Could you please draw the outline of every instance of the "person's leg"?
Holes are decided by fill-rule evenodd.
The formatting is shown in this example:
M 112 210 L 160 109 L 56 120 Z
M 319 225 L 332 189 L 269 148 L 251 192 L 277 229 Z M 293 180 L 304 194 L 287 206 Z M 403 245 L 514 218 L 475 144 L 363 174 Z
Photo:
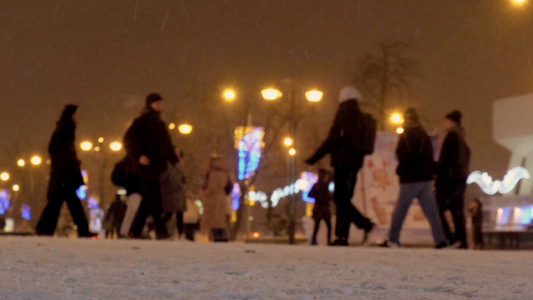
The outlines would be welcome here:
M 434 239 L 435 245 L 446 243 L 446 238 L 443 229 L 442 222 L 441 222 L 437 207 L 436 199 L 434 194 L 431 190 L 431 182 L 422 182 L 420 191 L 417 198 L 422 209 L 431 227 L 432 233 Z
M 194 225 L 192 224 L 184 224 L 184 228 L 185 238 L 190 241 L 194 241 Z
M 145 225 L 146 219 L 150 213 L 149 209 L 147 205 L 146 200 L 143 199 L 140 203 L 137 213 L 135 217 L 131 231 L 131 233 L 132 237 L 136 237 L 136 238 L 140 237 L 142 232 Z
M 357 181 L 357 175 L 362 166 L 362 160 L 361 165 L 355 166 L 351 168 L 346 173 L 346 179 L 348 182 L 347 198 L 349 202 L 348 211 L 348 216 L 349 220 L 355 224 L 357 228 L 365 230 L 366 233 L 371 230 L 374 224 L 366 217 L 352 204 L 352 200 L 354 193 L 355 188 Z
M 335 235 L 340 239 L 347 240 L 349 231 L 350 221 L 348 218 L 348 214 L 349 210 L 351 194 L 349 190 L 350 188 L 349 172 L 344 168 L 335 168 L 334 177 L 335 188 L 333 197 L 336 205 L 336 224 Z
M 158 238 L 164 238 L 168 237 L 167 229 L 161 218 L 162 212 L 162 201 L 160 179 L 160 175 L 158 171 L 147 168 L 142 170 L 141 174 L 141 178 L 143 191 L 143 203 L 145 199 L 146 201 L 147 207 L 150 215 L 153 217 L 155 229 L 157 234 Z
M 325 220 L 327 228 L 327 244 L 330 245 L 331 243 L 331 234 L 332 230 L 331 217 L 325 219 Z
M 89 232 L 89 228 L 87 218 L 86 216 L 80 200 L 77 196 L 75 190 L 70 191 L 66 191 L 65 194 L 66 201 L 74 222 L 76 224 L 79 237 L 80 236 L 86 236 Z
M 455 239 L 454 235 L 451 230 L 445 213 L 449 208 L 449 187 L 445 185 L 437 187 L 437 191 L 436 195 L 437 199 L 437 204 L 443 230 L 444 233 L 447 239 L 449 244 L 455 243 Z
M 389 242 L 399 244 L 399 240 L 400 234 L 405 218 L 413 200 L 419 191 L 420 187 L 415 183 L 410 183 L 406 184 L 400 184 L 400 191 L 398 200 L 392 215 L 391 226 L 389 233 Z
M 177 212 L 176 215 L 176 223 L 178 232 L 178 236 L 181 237 L 183 235 L 184 231 L 184 227 L 183 212 Z
M 41 235 L 47 235 L 51 236 L 54 234 L 62 205 L 64 200 L 62 193 L 55 191 L 57 192 L 49 192 L 47 198 L 48 198 L 48 202 L 45 207 L 38 222 L 36 226 L 36 234 Z
M 132 227 L 133 222 L 138 211 L 141 203 L 142 198 L 140 194 L 139 193 L 135 193 L 128 196 L 127 207 L 126 213 L 120 228 L 120 235 L 124 236 L 128 236 Z M 144 227 L 144 223 L 143 221 L 143 225 Z
M 454 184 L 452 191 L 453 193 L 450 199 L 450 209 L 454 220 L 455 230 L 455 240 L 461 242 L 461 248 L 467 248 L 466 231 L 466 224 L 464 213 L 464 195 L 466 188 L 466 183 L 461 182 Z
M 316 245 L 317 243 L 317 236 L 321 220 L 320 218 L 315 218 L 314 221 L 314 227 L 312 239 L 311 243 L 312 245 Z

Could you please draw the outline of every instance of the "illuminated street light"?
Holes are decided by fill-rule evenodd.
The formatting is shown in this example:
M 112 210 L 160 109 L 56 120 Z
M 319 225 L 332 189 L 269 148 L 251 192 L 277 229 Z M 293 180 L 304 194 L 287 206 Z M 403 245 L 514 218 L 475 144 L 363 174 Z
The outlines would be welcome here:
M 289 155 L 294 156 L 296 154 L 296 150 L 293 148 L 292 147 L 289 151 Z
M 98 152 L 102 149 L 98 146 L 96 146 L 94 149 L 95 152 Z
M 36 155 L 31 158 L 31 163 L 35 166 L 40 165 L 42 161 L 41 157 L 40 157 Z
M 233 101 L 235 99 L 236 95 L 234 91 L 232 90 L 226 90 L 223 95 L 225 99 L 229 102 Z
M 174 130 L 176 127 L 175 123 L 170 123 L 168 128 L 170 129 L 168 130 Z
M 103 143 L 104 142 L 104 138 L 102 137 L 101 136 L 98 140 L 99 143 Z
M 401 127 L 400 127 L 396 129 L 396 133 L 398 134 L 402 134 L 404 131 L 405 130 Z
M 286 137 L 284 140 L 284 145 L 288 147 L 291 146 L 292 146 L 293 142 L 293 141 L 290 137 Z
M 4 172 L 0 174 L 0 179 L 3 181 L 8 181 L 10 177 L 9 173 L 5 172 Z
M 399 124 L 403 122 L 401 115 L 397 113 L 396 113 L 391 116 L 391 121 L 396 124 Z
M 17 162 L 17 165 L 21 167 L 23 167 L 25 165 L 25 161 L 23 159 L 19 159 Z
M 307 91 L 305 94 L 306 97 L 309 102 L 318 102 L 322 99 L 323 95 L 323 93 L 322 91 L 314 90 L 310 90 L 312 91 Z
M 193 129 L 193 127 L 191 125 L 187 124 L 181 124 L 178 128 L 179 132 L 182 134 L 186 135 L 191 133 Z
M 526 1 L 527 0 L 512 0 L 515 4 L 520 5 L 524 4 Z
M 281 97 L 282 95 L 282 94 L 279 90 L 270 88 L 271 89 L 265 89 L 261 91 L 262 96 L 265 100 L 269 100 L 270 101 L 275 100 Z
M 111 150 L 117 152 L 115 151 L 120 151 L 122 148 L 122 144 L 119 142 L 114 142 L 110 144 L 110 148 Z
M 13 184 L 12 190 L 16 192 L 20 190 L 20 189 L 19 185 L 15 184 L 14 186 Z
M 92 143 L 88 141 L 85 141 L 80 144 L 80 148 L 84 151 L 90 151 L 92 149 L 93 145 Z

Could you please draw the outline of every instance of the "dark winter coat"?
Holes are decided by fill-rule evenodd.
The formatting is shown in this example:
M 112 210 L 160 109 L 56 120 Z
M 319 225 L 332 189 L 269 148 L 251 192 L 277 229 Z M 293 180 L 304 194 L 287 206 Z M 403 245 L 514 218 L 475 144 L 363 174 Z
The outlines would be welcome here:
M 141 184 L 140 171 L 139 164 L 134 161 L 128 154 L 123 159 L 116 163 L 113 170 L 111 179 L 114 184 L 121 187 L 125 188 L 128 196 L 134 193 L 141 193 Z
M 429 137 L 423 128 L 416 126 L 417 127 L 406 128 L 404 132 L 401 135 L 397 145 L 396 153 L 399 163 L 397 170 L 401 183 L 406 183 L 430 181 L 433 180 L 435 169 L 435 163 L 433 159 L 433 148 Z
M 49 192 L 60 190 L 75 190 L 84 184 L 80 167 L 81 163 L 78 158 L 75 147 L 75 124 L 71 118 L 76 109 L 74 108 L 69 110 L 67 106 L 53 134 L 48 148 L 48 152 L 51 160 L 51 170 L 49 186 Z
M 331 129 L 327 138 L 311 158 L 306 161 L 312 165 L 327 154 L 331 154 L 331 165 L 334 167 L 340 167 L 361 166 L 364 156 L 364 152 L 361 145 L 357 143 L 361 134 L 360 122 L 358 122 L 363 116 L 363 115 L 356 100 L 349 100 L 340 104 L 338 109 Z
M 311 189 L 308 195 L 311 198 L 315 199 L 315 203 L 313 209 L 313 219 L 331 219 L 330 204 L 332 200 L 332 196 L 329 190 L 329 184 L 322 182 L 316 182 Z
M 105 217 L 104 222 L 109 224 L 112 228 L 120 228 L 125 216 L 127 208 L 127 206 L 124 202 L 119 199 L 116 199 L 110 206 L 107 212 Z
M 165 171 L 168 162 L 174 165 L 180 161 L 175 153 L 166 124 L 160 119 L 160 114 L 151 108 L 146 108 L 142 115 L 135 119 L 133 123 L 127 131 L 124 138 L 124 144 L 127 154 L 131 157 L 134 162 L 138 163 L 140 156 L 145 155 L 150 161 L 150 168 L 155 171 L 161 173 Z
M 443 143 L 438 164 L 437 177 L 436 186 L 442 186 L 452 182 L 465 182 L 469 174 L 470 150 L 464 139 L 462 128 L 458 128 L 448 133 Z

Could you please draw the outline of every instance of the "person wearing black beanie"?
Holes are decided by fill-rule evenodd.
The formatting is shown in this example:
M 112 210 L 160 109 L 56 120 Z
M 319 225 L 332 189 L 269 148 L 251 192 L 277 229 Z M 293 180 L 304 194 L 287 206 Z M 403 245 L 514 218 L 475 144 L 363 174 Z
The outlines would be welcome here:
M 64 108 L 51 139 L 48 150 L 51 160 L 51 170 L 48 194 L 47 193 L 48 202 L 40 218 L 36 227 L 36 235 L 53 236 L 57 225 L 58 218 L 63 201 L 66 201 L 78 231 L 78 237 L 92 237 L 97 235 L 89 231 L 88 222 L 79 198 L 76 193 L 77 189 L 84 184 L 80 167 L 81 163 L 78 158 L 75 148 L 75 129 L 79 119 L 77 106 L 70 104 Z
M 137 238 L 141 235 L 146 219 L 150 215 L 153 217 L 156 229 L 157 239 L 164 239 L 169 237 L 164 223 L 161 218 L 163 210 L 162 206 L 161 183 L 160 179 L 162 174 L 167 170 L 168 165 L 176 165 L 180 162 L 174 150 L 166 124 L 161 118 L 162 102 L 163 98 L 157 93 L 151 93 L 146 98 L 146 106 L 140 116 L 136 118 L 128 129 L 124 137 L 124 147 L 128 156 L 135 165 L 135 168 L 139 170 L 141 184 L 140 193 L 142 198 L 132 230 L 132 236 Z
M 438 165 L 436 183 L 437 200 L 444 231 L 450 243 L 456 247 L 466 249 L 467 247 L 465 218 L 464 213 L 464 196 L 466 188 L 466 180 L 469 174 L 470 150 L 464 138 L 464 130 L 461 126 L 462 122 L 462 115 L 460 111 L 454 110 L 445 116 L 442 124 L 443 130 L 446 135 L 441 150 Z M 455 229 L 452 233 L 445 216 L 445 210 L 449 210 L 452 215 Z

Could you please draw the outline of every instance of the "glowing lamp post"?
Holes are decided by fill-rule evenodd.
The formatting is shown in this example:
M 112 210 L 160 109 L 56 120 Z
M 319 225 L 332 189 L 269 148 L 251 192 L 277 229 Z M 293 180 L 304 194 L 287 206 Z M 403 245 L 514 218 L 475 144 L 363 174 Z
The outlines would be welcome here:
M 42 160 L 40 156 L 35 155 L 35 156 L 32 157 L 31 160 L 32 165 L 37 166 L 41 164 L 42 162 Z
M 296 150 L 293 148 L 292 147 L 289 151 L 289 155 L 291 156 L 295 156 L 296 154 Z
M 224 99 L 226 99 L 226 101 L 231 102 L 235 99 L 236 95 L 234 91 L 232 90 L 226 90 L 223 94 Z
M 23 159 L 19 159 L 17 162 L 17 164 L 20 168 L 21 167 L 25 166 L 25 161 Z
M 284 140 L 284 145 L 288 147 L 292 146 L 293 145 L 293 141 L 290 137 L 286 137 Z
M 5 172 L 4 172 L 0 174 L 0 179 L 3 181 L 8 181 L 10 177 L 9 173 Z
M 80 148 L 84 151 L 90 151 L 92 149 L 93 145 L 92 143 L 88 141 L 85 141 L 80 144 Z
M 283 94 L 278 90 L 277 89 L 269 88 L 270 89 L 265 89 L 261 91 L 262 96 L 265 100 L 270 101 L 272 101 L 282 97 Z
M 170 123 L 169 126 L 169 130 L 174 130 L 176 127 L 175 123 Z
M 306 91 L 305 95 L 308 101 L 311 102 L 318 102 L 322 99 L 323 95 L 323 92 L 321 91 L 316 90 L 312 90 L 307 92 Z
M 18 192 L 20 189 L 19 185 L 16 184 L 12 186 L 12 190 L 16 192 Z
M 114 142 L 110 144 L 110 149 L 115 152 L 117 152 L 121 150 L 122 148 L 122 144 L 119 142 Z
M 179 132 L 184 135 L 187 135 L 191 133 L 193 129 L 193 127 L 191 125 L 187 124 L 181 124 L 178 128 Z

